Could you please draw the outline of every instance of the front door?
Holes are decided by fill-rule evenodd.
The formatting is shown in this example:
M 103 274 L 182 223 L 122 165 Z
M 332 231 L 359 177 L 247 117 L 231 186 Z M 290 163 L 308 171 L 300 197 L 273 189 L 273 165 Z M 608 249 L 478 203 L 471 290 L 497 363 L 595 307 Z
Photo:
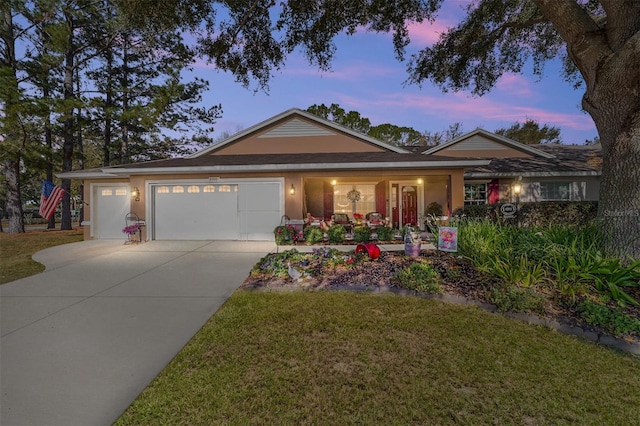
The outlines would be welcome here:
M 416 225 L 418 224 L 417 209 L 418 202 L 417 195 L 417 191 L 415 186 L 403 186 L 402 191 L 402 225 L 411 224 Z

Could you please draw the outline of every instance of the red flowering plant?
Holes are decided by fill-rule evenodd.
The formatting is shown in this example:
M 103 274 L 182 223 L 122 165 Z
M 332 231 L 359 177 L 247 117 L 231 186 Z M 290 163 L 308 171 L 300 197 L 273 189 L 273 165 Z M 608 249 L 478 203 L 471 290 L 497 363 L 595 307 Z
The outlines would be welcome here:
M 356 213 L 353 214 L 354 218 L 357 220 L 362 220 L 364 217 L 364 215 L 356 212 Z

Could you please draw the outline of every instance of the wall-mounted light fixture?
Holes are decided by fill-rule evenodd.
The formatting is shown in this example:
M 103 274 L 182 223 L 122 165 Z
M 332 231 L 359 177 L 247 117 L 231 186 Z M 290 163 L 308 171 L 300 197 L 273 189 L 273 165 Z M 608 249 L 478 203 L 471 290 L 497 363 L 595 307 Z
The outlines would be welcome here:
M 133 187 L 131 191 L 131 197 L 134 198 L 135 201 L 140 201 L 140 192 L 138 188 L 137 187 Z
M 337 184 L 337 180 L 333 179 L 331 182 L 331 185 L 334 186 Z
M 512 189 L 516 197 L 516 204 L 515 208 L 516 212 L 517 224 L 518 228 L 520 225 L 520 218 L 519 207 L 520 195 L 522 191 L 522 185 L 520 181 L 521 177 L 512 185 Z
M 289 190 L 289 194 L 291 195 L 295 195 L 296 190 L 294 184 L 291 184 L 291 186 Z
M 513 185 L 513 191 L 516 196 L 518 196 L 521 194 L 522 188 L 522 184 L 518 182 Z
M 417 180 L 417 184 L 420 185 L 421 185 L 425 182 L 424 181 L 422 178 L 418 178 Z

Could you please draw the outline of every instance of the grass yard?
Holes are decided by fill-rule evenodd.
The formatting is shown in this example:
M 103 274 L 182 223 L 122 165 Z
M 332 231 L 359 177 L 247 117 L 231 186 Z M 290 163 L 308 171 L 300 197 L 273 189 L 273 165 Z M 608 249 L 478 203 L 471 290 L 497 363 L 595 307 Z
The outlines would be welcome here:
M 474 308 L 418 298 L 343 292 L 259 292 L 238 290 L 117 421 L 116 425 L 162 424 L 472 424 L 572 424 L 591 425 L 640 423 L 640 360 L 540 327 L 531 326 Z
M 45 267 L 41 264 L 32 260 L 32 255 L 37 252 L 46 248 L 59 245 L 83 240 L 83 232 L 80 228 L 79 230 L 63 231 L 50 230 L 46 231 L 31 231 L 19 234 L 0 233 L 0 284 L 2 284 L 22 278 L 44 271 Z

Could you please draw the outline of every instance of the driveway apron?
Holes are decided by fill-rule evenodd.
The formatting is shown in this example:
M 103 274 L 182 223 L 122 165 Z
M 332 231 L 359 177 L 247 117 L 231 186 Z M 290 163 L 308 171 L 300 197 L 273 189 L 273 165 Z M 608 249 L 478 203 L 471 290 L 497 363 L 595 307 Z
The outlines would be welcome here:
M 258 259 L 276 248 L 274 243 L 255 242 L 183 241 L 150 242 L 138 245 L 123 245 L 122 241 L 88 241 L 51 248 L 38 253 L 33 257 L 47 266 L 46 272 L 0 286 L 0 425 L 107 425 L 115 421 L 136 397 L 182 348 L 242 282 Z

